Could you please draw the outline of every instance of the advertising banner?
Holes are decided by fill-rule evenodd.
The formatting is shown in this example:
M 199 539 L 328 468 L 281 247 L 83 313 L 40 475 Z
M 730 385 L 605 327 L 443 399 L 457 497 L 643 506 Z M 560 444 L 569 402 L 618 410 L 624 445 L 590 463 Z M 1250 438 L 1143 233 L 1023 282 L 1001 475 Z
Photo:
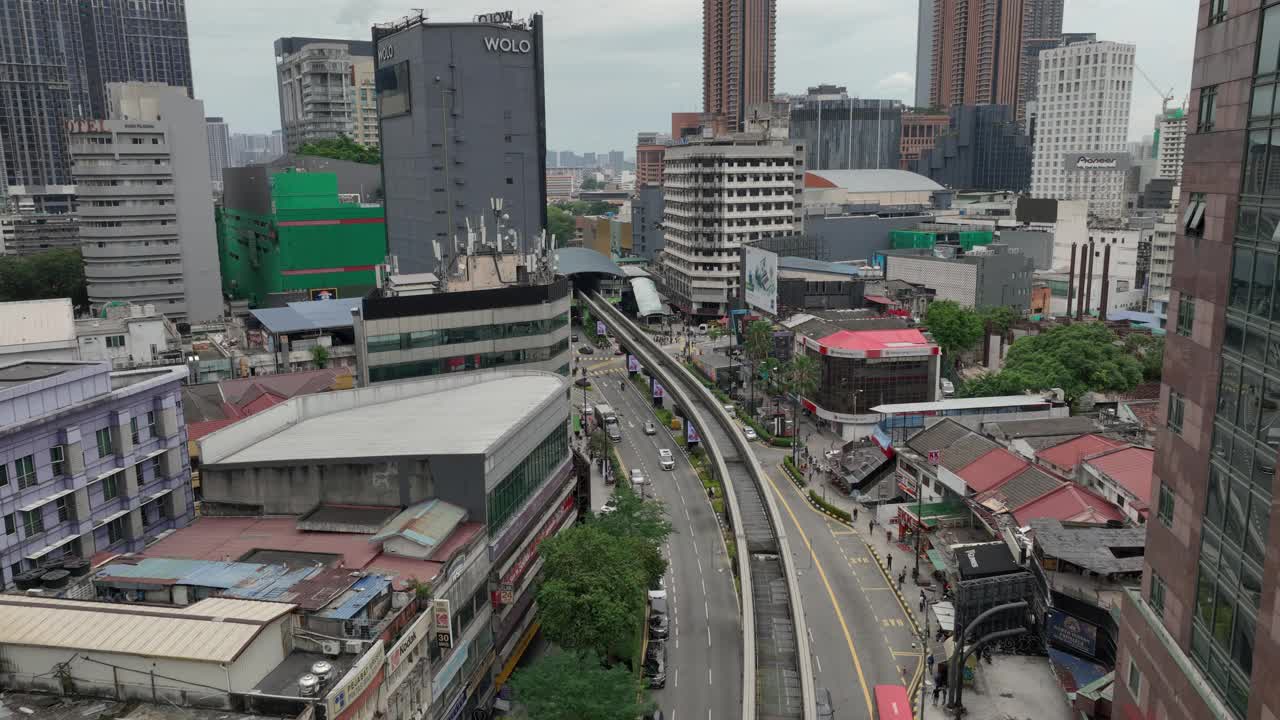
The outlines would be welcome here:
M 693 423 L 690 421 L 686 423 L 686 440 L 688 444 L 700 443 L 700 437 Z
M 774 253 L 747 244 L 744 249 L 745 255 L 744 261 L 745 275 L 745 299 L 748 304 L 772 315 L 777 314 L 778 256 Z
M 1097 626 L 1060 611 L 1050 611 L 1047 615 L 1047 633 L 1050 640 L 1069 650 L 1091 656 L 1096 653 Z
M 607 335 L 607 329 L 605 323 L 602 321 L 596 320 L 596 334 L 602 336 Z
M 327 718 L 337 718 L 341 712 L 349 708 L 369 686 L 383 667 L 385 656 L 382 640 L 378 640 L 338 682 L 325 698 Z
M 665 395 L 664 389 L 656 379 L 652 379 L 652 397 L 655 399 L 662 399 Z
M 1069 153 L 1064 156 L 1064 169 L 1068 171 L 1123 171 L 1128 170 L 1131 164 L 1131 156 L 1127 153 Z
M 635 355 L 627 355 L 627 366 L 628 372 L 633 373 L 639 372 L 641 368 L 639 360 Z
M 453 647 L 453 641 L 450 608 L 450 602 L 446 599 L 435 599 L 432 610 L 436 644 L 442 649 L 447 649 Z

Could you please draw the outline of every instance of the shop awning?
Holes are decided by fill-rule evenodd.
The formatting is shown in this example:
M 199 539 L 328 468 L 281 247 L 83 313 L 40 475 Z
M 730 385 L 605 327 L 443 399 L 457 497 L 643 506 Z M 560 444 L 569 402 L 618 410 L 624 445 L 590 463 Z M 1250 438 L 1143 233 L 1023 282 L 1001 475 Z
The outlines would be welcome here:
M 921 506 L 909 503 L 900 507 L 899 510 L 911 520 L 917 523 L 921 523 L 930 529 L 936 527 L 941 520 L 964 518 L 968 511 L 963 502 L 957 501 L 935 503 L 926 503 Z
M 926 550 L 927 557 L 935 569 L 941 572 L 945 572 L 946 568 L 942 554 L 939 550 L 933 549 Z

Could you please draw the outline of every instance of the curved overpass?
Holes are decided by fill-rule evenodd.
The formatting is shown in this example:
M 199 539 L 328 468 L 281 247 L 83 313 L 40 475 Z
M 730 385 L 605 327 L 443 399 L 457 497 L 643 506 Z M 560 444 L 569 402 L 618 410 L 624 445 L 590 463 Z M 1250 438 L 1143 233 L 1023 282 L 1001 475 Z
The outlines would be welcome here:
M 766 490 L 766 476 L 736 424 L 712 394 L 679 362 L 672 358 L 609 303 L 590 293 L 581 295 L 596 318 L 600 318 L 663 384 L 665 389 L 702 434 L 704 445 L 725 488 L 726 510 L 738 550 L 735 571 L 741 583 L 743 643 L 743 689 L 742 706 L 742 720 L 815 720 L 814 685 L 807 631 L 787 537 L 773 497 Z

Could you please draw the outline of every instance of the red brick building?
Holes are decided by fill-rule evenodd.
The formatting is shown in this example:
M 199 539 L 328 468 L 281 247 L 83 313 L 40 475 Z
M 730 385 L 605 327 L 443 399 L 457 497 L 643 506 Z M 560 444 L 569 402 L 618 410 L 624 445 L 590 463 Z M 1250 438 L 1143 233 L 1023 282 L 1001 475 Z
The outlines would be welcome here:
M 912 162 L 919 159 L 923 150 L 933 149 L 936 138 L 947 131 L 949 124 L 949 116 L 944 113 L 940 114 L 918 113 L 902 113 L 902 125 L 900 145 L 900 170 L 912 170 Z

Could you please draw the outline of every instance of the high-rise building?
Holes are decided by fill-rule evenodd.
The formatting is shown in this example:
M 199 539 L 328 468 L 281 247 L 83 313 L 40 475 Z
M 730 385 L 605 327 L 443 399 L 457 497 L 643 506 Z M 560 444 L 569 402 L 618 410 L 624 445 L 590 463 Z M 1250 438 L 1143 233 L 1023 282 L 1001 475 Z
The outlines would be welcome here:
M 358 81 L 372 75 L 373 47 L 370 41 L 297 37 L 286 37 L 275 40 L 274 49 L 280 107 L 281 124 L 287 149 L 292 153 L 305 143 L 343 135 L 357 139 L 357 116 L 361 118 L 359 135 L 368 137 L 367 124 L 370 119 L 362 110 L 358 90 L 362 88 Z M 365 82 L 366 105 L 372 101 L 369 97 L 371 89 Z
M 277 158 L 283 154 L 282 147 L 282 134 L 278 130 L 270 134 L 258 133 L 232 133 L 230 138 L 231 158 L 231 167 L 241 167 L 268 162 Z
M 715 116 L 717 132 L 735 132 L 743 129 L 747 109 L 753 105 L 768 102 L 774 94 L 775 64 L 775 30 L 776 0 L 703 0 L 703 111 Z
M 355 142 L 370 147 L 379 147 L 377 100 L 374 63 L 371 57 L 353 56 L 352 61 L 353 91 L 354 96 L 353 113 L 352 138 Z
M 957 105 L 1005 104 L 1015 108 L 1016 116 L 1021 120 L 1026 102 L 1035 96 L 1025 96 L 1021 90 L 1037 76 L 1026 65 L 1033 64 L 1037 53 L 1045 48 L 1056 46 L 1061 33 L 1063 0 L 932 0 L 930 93 L 928 105 L 942 109 Z M 917 42 L 922 45 L 927 41 L 922 36 Z M 921 22 L 920 33 L 925 29 Z
M 935 0 L 918 0 L 918 17 L 915 78 L 914 104 L 917 109 L 924 109 L 931 106 L 930 92 L 932 83 L 934 22 Z
M 1064 0 L 1024 0 L 1020 58 L 1018 96 L 1015 110 L 1019 122 L 1024 122 L 1026 103 L 1036 101 L 1038 88 L 1039 52 L 1057 47 L 1062 43 Z
M 139 3 L 131 0 L 13 0 L 0 5 L 0 76 L 6 79 L 0 86 L 0 168 L 5 174 L 3 183 L 14 188 L 11 194 L 33 197 L 37 210 L 65 211 L 70 206 L 71 160 L 66 148 L 65 123 L 70 120 L 105 117 L 105 83 L 139 81 L 181 86 L 191 95 L 192 77 L 184 1 Z
M 791 140 L 803 144 L 805 152 L 805 167 L 809 169 L 897 169 L 900 163 L 903 105 L 897 100 L 850 98 L 844 87 L 822 85 L 809 88 L 806 95 L 791 97 L 789 101 L 789 131 Z
M 220 189 L 223 178 L 223 170 L 232 166 L 230 135 L 227 123 L 220 117 L 208 117 L 206 122 L 209 158 L 210 179 L 214 183 L 215 190 Z
M 429 272 L 436 267 L 438 253 L 465 239 L 468 222 L 474 225 L 483 215 L 499 222 L 502 232 L 532 246 L 546 225 L 545 124 L 542 17 L 536 14 L 528 20 L 463 23 L 430 23 L 420 16 L 374 30 L 378 54 L 377 86 L 379 94 L 388 248 L 404 273 Z M 496 203 L 501 203 L 498 218 L 494 218 Z
M 637 134 L 635 184 L 637 188 L 647 187 L 658 187 L 662 186 L 664 157 L 666 149 L 671 143 L 670 138 L 659 133 L 653 132 L 642 132 Z
M 723 317 L 739 288 L 739 251 L 744 242 L 792 232 L 801 226 L 800 196 L 804 172 L 802 151 L 793 144 L 753 144 L 697 143 L 670 148 L 666 153 L 664 175 L 664 245 L 662 258 L 666 286 L 673 303 L 690 315 Z M 717 189 L 708 197 L 705 191 L 709 187 Z
M 209 167 L 207 133 L 202 101 L 188 98 L 184 88 L 147 83 L 113 83 L 108 85 L 109 118 L 73 122 L 70 126 L 70 148 L 80 199 L 80 236 L 90 303 L 95 310 L 117 301 L 153 306 L 174 321 L 204 322 L 222 317 L 222 301 Z
M 1156 162 L 1155 177 L 1173 180 L 1175 185 L 1179 185 L 1181 181 L 1186 137 L 1186 117 L 1182 108 L 1176 108 L 1164 112 L 1156 118 L 1155 158 Z
M 1148 310 L 1157 316 L 1161 326 L 1165 328 L 1169 312 L 1169 303 L 1172 287 L 1176 241 L 1176 222 L 1179 215 L 1175 212 L 1168 212 L 1155 219 L 1152 235 L 1150 269 L 1148 277 Z
M 937 137 L 946 132 L 950 121 L 949 115 L 945 113 L 905 112 L 901 116 L 900 158 L 899 169 L 911 170 L 913 163 L 919 160 L 921 153 L 933 148 Z
M 625 164 L 623 151 L 619 150 L 610 150 L 608 156 L 608 165 L 610 169 L 616 172 L 619 172 L 624 169 Z
M 1213 3 L 1203 5 L 1192 40 L 1189 26 L 1177 31 L 1178 42 L 1197 48 L 1191 78 L 1183 177 L 1175 226 L 1177 253 L 1173 266 L 1161 394 L 1163 426 L 1157 434 L 1152 500 L 1141 588 L 1126 592 L 1120 615 L 1113 717 L 1147 717 L 1165 720 L 1270 718 L 1280 713 L 1280 686 L 1269 674 L 1280 651 L 1277 557 L 1276 467 L 1280 436 L 1280 382 L 1275 381 L 1278 335 L 1274 328 L 1278 263 L 1268 207 L 1280 197 L 1280 182 L 1268 171 L 1269 133 L 1280 127 L 1280 116 L 1268 109 L 1280 60 L 1280 7 L 1273 3 Z
M 598 168 L 599 164 L 596 152 L 587 152 L 582 155 L 583 161 L 583 166 L 589 168 Z
M 931 147 L 924 148 L 910 169 L 952 189 L 1026 192 L 1031 184 L 1032 142 L 1015 121 L 1013 108 L 1004 105 L 952 106 L 949 115 L 949 124 L 931 141 Z
M 1041 52 L 1031 191 L 1033 198 L 1088 199 L 1090 214 L 1105 218 L 1120 218 L 1125 210 L 1125 179 L 1131 158 L 1126 148 L 1134 69 L 1135 45 L 1106 41 L 1076 43 Z

